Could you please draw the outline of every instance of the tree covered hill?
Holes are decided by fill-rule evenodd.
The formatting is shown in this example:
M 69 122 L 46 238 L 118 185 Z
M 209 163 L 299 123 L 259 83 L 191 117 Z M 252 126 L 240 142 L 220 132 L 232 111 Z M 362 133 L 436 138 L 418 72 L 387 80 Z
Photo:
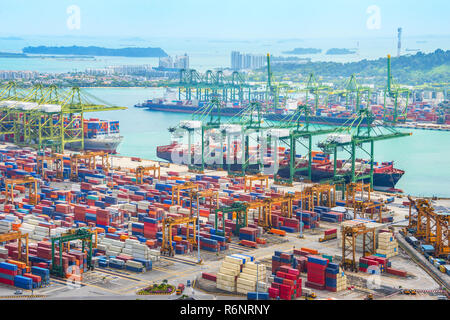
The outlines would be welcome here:
M 299 76 L 304 77 L 313 72 L 317 76 L 326 79 L 330 79 L 347 78 L 354 74 L 363 79 L 370 79 L 376 84 L 380 84 L 386 81 L 387 73 L 387 58 L 381 58 L 376 60 L 363 60 L 356 62 L 345 63 L 329 62 L 310 62 L 302 64 L 294 64 L 286 63 L 282 65 L 274 65 L 272 69 L 274 77 L 278 80 L 288 77 L 292 77 L 292 81 Z M 450 82 L 450 50 L 446 51 L 439 49 L 432 53 L 426 54 L 420 52 L 414 55 L 408 55 L 391 58 L 392 72 L 395 81 L 400 84 L 411 85 L 419 85 L 425 83 Z

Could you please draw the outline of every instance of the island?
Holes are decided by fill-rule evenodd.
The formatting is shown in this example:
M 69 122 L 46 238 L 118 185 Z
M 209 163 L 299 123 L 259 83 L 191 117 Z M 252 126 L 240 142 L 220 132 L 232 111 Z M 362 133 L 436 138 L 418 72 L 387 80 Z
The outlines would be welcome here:
M 4 52 L 0 52 L 0 58 L 27 58 L 29 57 L 25 54 L 21 53 L 12 53 Z
M 29 46 L 22 49 L 23 53 L 32 54 L 45 54 L 68 55 L 98 56 L 110 56 L 133 57 L 168 57 L 167 53 L 161 48 L 150 48 L 152 47 L 144 48 L 130 47 L 118 49 L 105 48 L 101 47 L 92 46 L 84 47 L 77 46 L 57 47 L 53 47 L 41 46 L 33 47 Z
M 327 50 L 326 54 L 329 55 L 338 55 L 355 54 L 356 52 L 356 50 L 349 49 L 343 48 L 332 48 L 328 50 Z
M 294 54 L 298 55 L 313 54 L 317 54 L 322 52 L 322 50 L 321 49 L 313 48 L 296 48 L 290 51 L 285 51 L 281 53 L 286 54 Z

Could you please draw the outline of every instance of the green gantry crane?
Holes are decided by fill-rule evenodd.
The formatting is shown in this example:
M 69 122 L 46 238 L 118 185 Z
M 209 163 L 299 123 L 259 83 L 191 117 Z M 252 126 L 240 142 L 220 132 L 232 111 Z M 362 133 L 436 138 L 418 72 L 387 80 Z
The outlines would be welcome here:
M 356 182 L 362 180 L 369 180 L 372 188 L 373 186 L 374 158 L 374 142 L 379 141 L 403 137 L 412 135 L 412 133 L 397 132 L 393 127 L 384 127 L 375 123 L 375 119 L 371 111 L 366 109 L 362 109 L 358 111 L 358 117 L 346 126 L 339 127 L 334 131 L 333 135 L 329 136 L 326 141 L 323 141 L 317 144 L 326 154 L 333 154 L 334 159 L 333 172 L 333 179 L 345 178 L 351 182 Z M 357 147 L 370 156 L 370 169 L 369 174 L 362 174 L 358 175 L 356 172 L 356 157 Z M 338 148 L 350 153 L 351 169 L 350 173 L 338 174 L 337 161 Z M 362 145 L 370 143 L 370 151 L 365 150 Z
M 333 132 L 335 128 L 326 128 L 310 124 L 310 107 L 306 105 L 300 105 L 293 114 L 282 120 L 282 122 L 293 123 L 294 127 L 289 133 L 289 135 L 280 137 L 280 141 L 288 145 L 290 154 L 289 165 L 289 177 L 286 179 L 280 177 L 277 171 L 274 175 L 274 179 L 275 183 L 285 185 L 292 185 L 296 174 L 299 172 L 307 171 L 308 180 L 312 180 L 312 137 L 314 136 L 321 135 Z M 306 153 L 308 157 L 308 162 L 307 166 L 297 167 L 296 163 L 297 147 L 298 143 L 307 150 Z M 303 140 L 307 139 L 307 145 Z
M 83 121 L 85 112 L 91 112 L 117 110 L 124 110 L 124 107 L 110 106 L 91 102 L 92 98 L 102 102 L 88 93 L 82 92 L 80 88 L 74 87 L 68 90 L 63 90 L 53 85 L 48 87 L 38 84 L 29 89 L 19 88 L 13 83 L 8 83 L 4 88 L 0 89 L 0 135 L 12 135 L 14 144 L 29 146 L 42 149 L 48 146 L 54 148 L 56 152 L 64 152 L 66 143 L 79 142 L 84 149 L 84 128 Z
M 370 105 L 371 96 L 372 88 L 368 87 L 361 86 L 357 81 L 356 76 L 352 74 L 347 84 L 345 89 L 346 93 L 345 95 L 346 99 L 346 106 L 349 106 L 351 98 L 354 98 L 355 103 L 354 104 L 354 112 L 357 112 L 360 108 L 361 102 L 363 98 L 365 98 L 366 104 L 365 108 L 369 109 Z
M 52 254 L 52 262 L 51 273 L 56 276 L 63 277 L 65 276 L 65 271 L 63 268 L 63 244 L 71 241 L 78 240 L 82 240 L 82 251 L 84 254 L 86 247 L 86 242 L 88 246 L 87 257 L 87 265 L 89 269 L 93 270 L 92 259 L 92 243 L 94 234 L 86 228 L 80 228 L 71 231 L 70 233 L 62 235 L 58 237 L 51 238 Z M 59 265 L 56 265 L 56 243 L 59 247 Z
M 236 71 L 232 72 L 231 77 L 225 77 L 221 70 L 215 72 L 210 70 L 206 70 L 205 74 L 201 74 L 194 69 L 180 69 L 178 82 L 174 82 L 162 84 L 161 85 L 178 88 L 178 97 L 180 101 L 183 98 L 190 100 L 194 98 L 200 101 L 208 101 L 215 96 L 219 96 L 223 102 L 234 101 L 242 102 L 246 100 L 250 101 L 254 94 L 253 90 L 254 86 L 248 84 L 243 74 Z
M 400 87 L 399 85 L 395 84 L 393 78 L 391 70 L 391 57 L 389 54 L 387 57 L 387 82 L 386 86 L 384 90 L 384 113 L 383 117 L 385 122 L 397 123 L 400 117 L 406 117 L 408 109 L 409 99 L 411 92 L 409 89 Z M 392 98 L 394 103 L 392 112 L 389 111 L 387 107 L 387 98 Z M 403 97 L 405 98 L 405 105 L 402 110 L 398 99 Z M 392 115 L 392 119 L 388 118 Z
M 239 232 L 241 228 L 247 227 L 248 220 L 247 213 L 248 204 L 246 202 L 236 201 L 231 206 L 227 207 L 221 207 L 215 210 L 215 224 L 216 234 L 221 235 L 225 235 L 225 215 L 231 213 L 235 213 L 235 218 L 236 226 L 235 235 L 239 235 Z M 219 231 L 219 219 L 218 217 L 219 213 L 222 213 L 222 231 Z

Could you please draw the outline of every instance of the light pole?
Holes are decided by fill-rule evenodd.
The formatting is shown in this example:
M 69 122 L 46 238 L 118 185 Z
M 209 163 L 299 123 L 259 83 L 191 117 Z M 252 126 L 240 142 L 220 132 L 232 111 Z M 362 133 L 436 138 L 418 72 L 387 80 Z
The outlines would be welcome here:
M 258 284 L 259 280 L 259 262 L 255 260 L 255 263 L 257 267 L 257 273 L 256 288 L 256 300 L 260 300 L 257 298 L 259 298 L 258 294 L 259 288 Z
M 198 256 L 198 264 L 202 263 L 201 262 L 200 251 L 200 223 L 199 206 L 199 197 L 197 192 L 197 201 L 196 205 L 197 213 L 197 238 Z
M 302 238 L 303 238 L 303 229 L 302 214 L 302 210 L 301 208 L 300 217 L 300 233 L 299 237 Z
M 303 197 L 301 197 L 301 201 L 299 202 L 300 208 L 300 231 L 299 238 L 303 238 L 303 224 L 302 220 L 303 208 L 303 201 L 304 201 Z

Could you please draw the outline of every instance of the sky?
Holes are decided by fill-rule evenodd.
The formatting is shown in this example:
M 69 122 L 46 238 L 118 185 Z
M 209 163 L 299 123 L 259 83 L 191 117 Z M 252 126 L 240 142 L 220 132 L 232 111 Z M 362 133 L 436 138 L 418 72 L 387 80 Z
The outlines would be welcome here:
M 450 20 L 447 15 L 450 10 L 450 0 L 306 0 L 125 0 L 16 0 L 12 1 L 0 0 L 0 36 L 28 36 L 43 35 L 47 36 L 142 37 L 241 39 L 258 38 L 262 39 L 378 37 L 392 36 L 400 25 L 404 30 L 404 36 L 445 35 L 450 34 Z

